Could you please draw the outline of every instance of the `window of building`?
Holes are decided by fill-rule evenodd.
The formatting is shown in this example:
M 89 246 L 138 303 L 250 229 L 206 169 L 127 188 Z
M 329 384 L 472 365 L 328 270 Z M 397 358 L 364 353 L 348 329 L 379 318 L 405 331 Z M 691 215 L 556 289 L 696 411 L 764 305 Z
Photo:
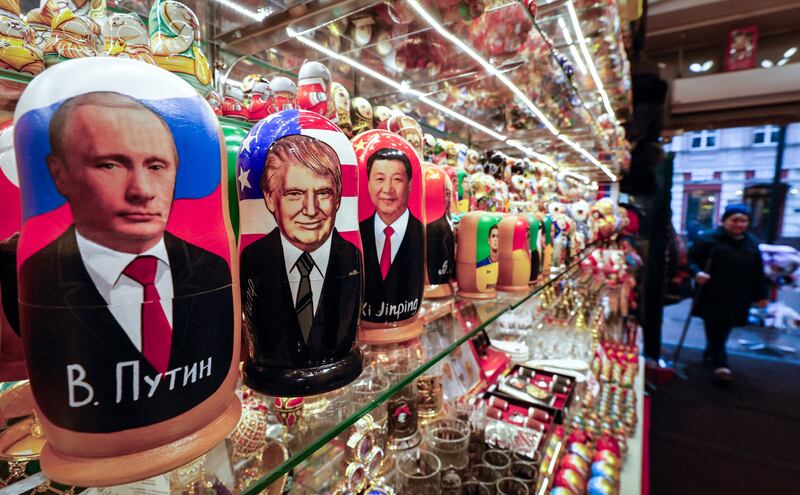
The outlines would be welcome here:
M 713 149 L 718 147 L 718 130 L 702 130 L 704 131 L 694 132 L 689 135 L 691 149 Z
M 779 138 L 779 126 L 768 125 L 767 126 L 755 127 L 753 134 L 753 141 L 754 145 L 768 146 L 769 145 L 777 145 Z

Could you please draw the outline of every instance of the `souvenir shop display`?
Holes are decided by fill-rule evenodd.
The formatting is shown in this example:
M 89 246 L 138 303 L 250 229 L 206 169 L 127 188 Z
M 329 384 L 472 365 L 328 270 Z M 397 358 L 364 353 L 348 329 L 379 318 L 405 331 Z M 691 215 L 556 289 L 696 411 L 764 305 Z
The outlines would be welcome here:
M 630 116 L 630 82 L 616 6 L 572 0 L 537 9 L 536 2 L 406 0 L 299 13 L 305 8 L 165 0 L 43 2 L 24 13 L 18 0 L 0 0 L 0 119 L 0 193 L 9 214 L 0 219 L 0 484 L 16 493 L 305 494 L 636 494 L 635 471 L 641 472 L 642 381 L 635 308 L 640 259 L 624 236 L 629 216 L 617 203 L 617 180 L 630 158 L 621 124 Z M 575 8 L 615 118 L 600 103 L 604 97 L 563 36 L 579 39 L 569 8 Z

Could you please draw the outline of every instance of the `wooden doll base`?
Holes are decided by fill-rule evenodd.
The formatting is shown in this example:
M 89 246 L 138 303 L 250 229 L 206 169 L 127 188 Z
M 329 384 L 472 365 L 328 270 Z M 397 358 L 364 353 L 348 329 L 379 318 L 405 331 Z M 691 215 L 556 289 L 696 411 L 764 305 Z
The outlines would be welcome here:
M 362 321 L 360 325 L 359 338 L 360 343 L 372 345 L 377 344 L 389 344 L 407 341 L 417 337 L 422 334 L 424 329 L 422 318 L 415 317 L 412 321 L 395 326 L 386 326 Z
M 461 297 L 471 299 L 485 300 L 495 298 L 497 294 L 495 290 L 491 290 L 490 292 L 475 292 L 462 290 L 458 290 L 458 296 Z
M 426 285 L 424 291 L 423 297 L 426 299 L 438 299 L 450 297 L 453 295 L 453 287 L 448 283 L 443 284 L 435 285 Z
M 241 403 L 237 397 L 233 397 L 229 405 L 219 417 L 190 435 L 152 449 L 119 456 L 98 458 L 69 456 L 61 453 L 54 449 L 48 441 L 41 452 L 41 468 L 48 477 L 62 484 L 74 486 L 91 486 L 95 487 L 114 486 L 146 479 L 178 468 L 196 459 L 213 448 L 229 434 L 237 425 L 241 412 Z
M 513 286 L 499 285 L 499 283 L 496 287 L 497 291 L 515 293 L 526 293 L 530 291 L 529 285 L 523 285 Z
M 337 361 L 319 366 L 311 366 L 304 368 L 292 369 L 263 366 L 251 361 L 246 361 L 243 370 L 243 380 L 244 384 L 256 391 L 266 395 L 277 397 L 302 397 L 321 394 L 335 390 L 348 384 L 357 378 L 363 370 L 363 355 L 359 348 L 355 347 L 348 355 Z

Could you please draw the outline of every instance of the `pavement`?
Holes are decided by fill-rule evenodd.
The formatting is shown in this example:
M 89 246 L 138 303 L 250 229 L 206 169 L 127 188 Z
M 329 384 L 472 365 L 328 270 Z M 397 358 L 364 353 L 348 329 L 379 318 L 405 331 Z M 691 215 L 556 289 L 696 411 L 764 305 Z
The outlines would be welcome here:
M 779 330 L 760 327 L 743 327 L 734 329 L 728 341 L 727 352 L 731 355 L 736 355 L 754 357 L 796 364 L 800 364 L 800 329 L 792 330 Z M 662 329 L 662 341 L 665 346 L 673 347 L 679 340 L 683 325 L 690 308 L 691 300 L 686 300 L 678 304 L 665 307 Z M 685 348 L 698 349 L 702 350 L 705 346 L 705 337 L 702 320 L 694 317 L 691 322 L 684 345 Z M 772 350 L 753 351 L 740 344 L 741 340 L 758 342 L 767 340 L 771 345 L 789 346 L 798 350 L 794 353 L 777 352 Z M 795 309 L 800 311 L 796 298 L 786 296 L 778 298 Z M 670 359 L 672 353 L 671 347 L 669 352 L 663 356 Z

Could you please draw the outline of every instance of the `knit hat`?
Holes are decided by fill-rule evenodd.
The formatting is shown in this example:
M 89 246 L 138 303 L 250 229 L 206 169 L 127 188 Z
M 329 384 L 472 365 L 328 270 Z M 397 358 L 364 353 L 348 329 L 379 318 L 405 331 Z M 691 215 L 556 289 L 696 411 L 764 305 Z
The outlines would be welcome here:
M 751 217 L 751 212 L 748 206 L 744 204 L 739 203 L 737 204 L 731 204 L 727 205 L 722 216 L 722 220 L 723 222 L 729 217 L 733 215 L 740 214 L 747 216 L 748 218 Z

